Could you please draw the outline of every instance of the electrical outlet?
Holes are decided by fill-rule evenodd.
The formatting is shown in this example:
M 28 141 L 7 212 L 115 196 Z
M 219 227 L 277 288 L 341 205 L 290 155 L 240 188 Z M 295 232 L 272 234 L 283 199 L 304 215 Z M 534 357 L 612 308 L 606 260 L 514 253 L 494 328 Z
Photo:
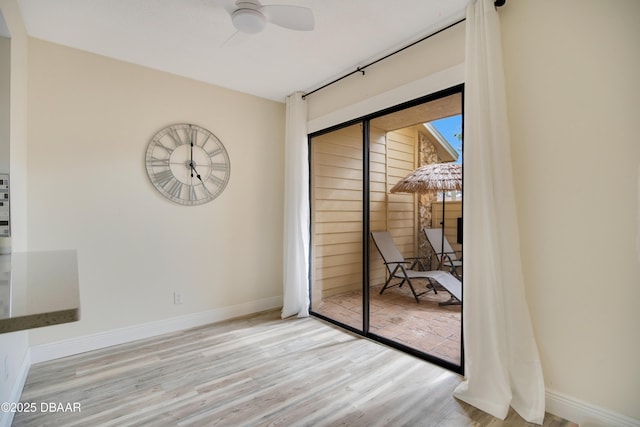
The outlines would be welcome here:
M 181 292 L 174 291 L 174 304 L 182 304 L 183 302 L 183 296 Z

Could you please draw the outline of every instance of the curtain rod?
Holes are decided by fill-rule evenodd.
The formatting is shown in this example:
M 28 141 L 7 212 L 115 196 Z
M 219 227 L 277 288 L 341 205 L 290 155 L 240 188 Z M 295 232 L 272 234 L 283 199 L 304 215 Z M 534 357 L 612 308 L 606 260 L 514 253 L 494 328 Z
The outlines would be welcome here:
M 320 87 L 302 95 L 303 100 L 308 96 L 342 80 L 354 74 L 358 73 L 365 74 L 365 69 L 392 56 L 401 52 L 434 36 L 448 29 L 465 21 L 466 17 L 459 20 L 445 27 L 427 35 L 418 40 L 411 43 L 374 61 L 362 66 L 357 67 L 354 71 L 348 73 Z M 503 6 L 506 2 L 506 0 L 495 0 L 494 4 L 497 8 Z

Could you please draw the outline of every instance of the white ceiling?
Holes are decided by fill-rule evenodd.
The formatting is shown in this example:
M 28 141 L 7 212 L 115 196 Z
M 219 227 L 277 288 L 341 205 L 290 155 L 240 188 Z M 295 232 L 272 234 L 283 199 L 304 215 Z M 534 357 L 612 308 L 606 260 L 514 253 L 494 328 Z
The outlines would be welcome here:
M 287 95 L 298 90 L 309 91 L 366 63 L 435 31 L 463 17 L 466 0 L 263 0 L 263 4 L 290 4 L 311 8 L 315 17 L 315 29 L 310 32 L 296 32 L 269 24 L 261 34 L 247 35 L 239 33 L 227 41 L 235 32 L 228 13 L 221 5 L 226 0 L 18 0 L 29 36 L 41 39 L 206 82 L 281 102 Z

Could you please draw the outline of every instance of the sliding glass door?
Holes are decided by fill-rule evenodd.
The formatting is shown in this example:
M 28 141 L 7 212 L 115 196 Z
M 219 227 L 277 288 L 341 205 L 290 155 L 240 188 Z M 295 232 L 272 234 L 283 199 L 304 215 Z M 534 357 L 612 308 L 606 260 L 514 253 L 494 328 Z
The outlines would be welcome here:
M 453 275 L 449 267 L 439 262 L 439 255 L 427 238 L 427 231 L 444 230 L 444 237 L 457 251 L 462 249 L 458 226 L 462 221 L 462 190 L 392 192 L 394 185 L 418 168 L 428 165 L 456 165 L 455 169 L 462 170 L 462 90 L 460 86 L 364 118 L 360 120 L 311 135 L 309 139 L 310 149 L 312 233 L 311 254 L 311 310 L 313 314 L 374 339 L 435 362 L 457 372 L 462 372 L 462 313 L 461 298 L 457 299 L 439 282 L 419 277 L 411 280 L 411 284 L 392 278 L 378 247 L 371 238 L 371 232 L 383 232 L 389 235 L 396 250 L 406 259 L 417 260 L 413 270 L 431 271 L 443 270 L 454 279 L 449 284 L 462 281 L 462 267 Z M 419 295 L 416 300 L 411 288 Z
M 313 312 L 341 323 L 359 331 L 363 331 L 363 238 L 364 175 L 363 154 L 363 127 L 361 122 L 325 132 L 312 137 L 310 145 L 311 167 L 311 187 L 310 191 L 311 205 L 312 242 L 311 259 L 311 308 Z

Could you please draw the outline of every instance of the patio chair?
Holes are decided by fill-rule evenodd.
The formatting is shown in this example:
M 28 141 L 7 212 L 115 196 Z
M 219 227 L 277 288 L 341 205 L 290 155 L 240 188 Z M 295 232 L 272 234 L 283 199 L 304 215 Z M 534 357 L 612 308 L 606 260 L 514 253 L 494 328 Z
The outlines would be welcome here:
M 440 305 L 459 304 L 462 300 L 462 286 L 460 281 L 448 272 L 442 271 L 426 271 L 412 270 L 419 264 L 418 259 L 414 258 L 405 259 L 396 247 L 392 237 L 388 231 L 375 231 L 371 233 L 373 241 L 381 256 L 389 274 L 389 276 L 380 292 L 381 295 L 387 288 L 396 286 L 400 287 L 406 282 L 410 288 L 417 303 L 419 303 L 418 297 L 432 290 L 437 293 L 435 285 L 437 283 L 450 293 L 452 299 Z M 423 279 L 428 281 L 427 290 L 417 294 L 413 285 L 412 280 Z M 389 285 L 393 279 L 400 279 L 399 283 L 393 285 Z M 414 260 L 412 265 L 410 260 Z
M 455 251 L 452 248 L 447 239 L 443 234 L 442 228 L 424 228 L 423 231 L 438 261 L 438 269 L 445 268 L 456 277 L 460 280 L 462 273 L 462 257 L 458 258 Z

